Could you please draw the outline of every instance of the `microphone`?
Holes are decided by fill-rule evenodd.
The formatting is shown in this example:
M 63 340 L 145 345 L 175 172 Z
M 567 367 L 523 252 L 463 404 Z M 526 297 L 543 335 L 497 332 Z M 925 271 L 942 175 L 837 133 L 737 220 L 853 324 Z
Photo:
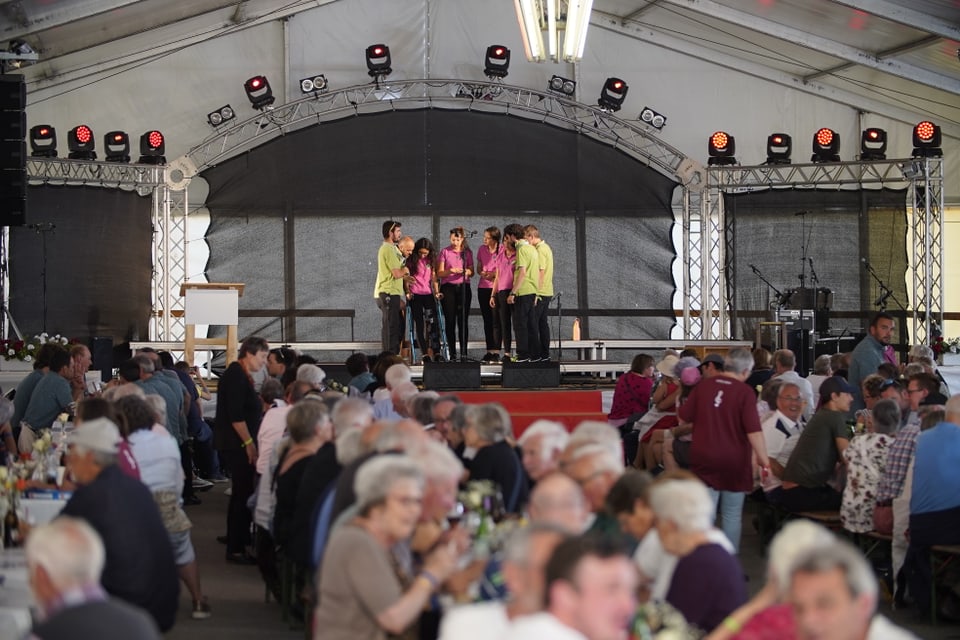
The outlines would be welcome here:
M 796 216 L 803 216 L 809 213 L 810 212 L 806 210 L 802 210 L 795 213 L 793 214 Z
M 748 264 L 748 265 L 754 273 L 757 273 L 758 271 L 757 267 L 753 264 Z
M 467 232 L 467 237 L 471 238 L 476 236 L 478 233 L 478 231 L 476 230 L 472 230 Z
M 867 260 L 866 258 L 861 258 L 861 262 L 862 262 L 866 269 L 870 270 L 871 268 L 870 264 Z
M 560 298 L 562 295 L 562 291 L 559 291 L 554 294 L 554 298 Z

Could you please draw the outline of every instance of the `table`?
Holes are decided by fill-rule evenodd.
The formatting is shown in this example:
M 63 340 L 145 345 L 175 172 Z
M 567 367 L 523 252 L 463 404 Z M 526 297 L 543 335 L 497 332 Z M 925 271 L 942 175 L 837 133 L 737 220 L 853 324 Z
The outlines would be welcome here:
M 23 549 L 5 549 L 0 552 L 0 638 L 21 638 L 32 628 L 32 620 L 31 609 L 35 603 L 29 587 L 26 557 Z

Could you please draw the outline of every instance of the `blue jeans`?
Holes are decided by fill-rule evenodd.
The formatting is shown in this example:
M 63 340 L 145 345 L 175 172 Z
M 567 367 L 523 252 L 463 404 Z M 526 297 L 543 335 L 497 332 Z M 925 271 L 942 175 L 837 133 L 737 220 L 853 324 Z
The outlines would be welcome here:
M 719 502 L 720 527 L 733 546 L 735 555 L 739 553 L 742 523 L 743 506 L 746 494 L 742 492 L 724 491 L 707 487 L 716 510 Z

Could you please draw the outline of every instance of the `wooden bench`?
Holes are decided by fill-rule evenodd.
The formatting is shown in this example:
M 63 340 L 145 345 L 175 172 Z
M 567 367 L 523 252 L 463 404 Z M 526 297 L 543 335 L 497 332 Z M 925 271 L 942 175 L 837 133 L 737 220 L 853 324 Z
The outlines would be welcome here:
M 960 555 L 960 545 L 935 545 L 930 548 L 931 590 L 930 612 L 931 618 L 931 623 L 935 625 L 937 622 L 937 597 L 936 592 L 937 576 L 945 571 Z

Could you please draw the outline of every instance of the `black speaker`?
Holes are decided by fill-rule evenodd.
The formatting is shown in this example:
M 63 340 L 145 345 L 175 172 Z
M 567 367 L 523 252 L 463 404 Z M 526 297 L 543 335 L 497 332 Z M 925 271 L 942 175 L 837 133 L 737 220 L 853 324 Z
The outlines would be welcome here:
M 508 362 L 503 364 L 502 375 L 502 388 L 555 388 L 560 386 L 560 367 L 558 362 L 543 362 L 521 363 Z
M 782 310 L 778 312 L 778 320 L 786 324 L 787 348 L 794 352 L 797 362 L 796 370 L 805 378 L 812 370 L 814 361 L 816 357 L 815 350 L 816 343 L 814 334 L 815 318 L 815 311 L 808 309 L 802 310 Z
M 423 387 L 430 390 L 452 390 L 479 389 L 481 385 L 481 371 L 479 362 L 466 362 L 462 363 L 448 362 L 438 363 L 428 362 L 423 365 Z
M 113 340 L 109 337 L 92 337 L 90 344 L 90 348 L 92 359 L 91 370 L 99 370 L 101 373 L 101 381 L 106 382 L 111 381 L 114 358 L 113 357 Z

